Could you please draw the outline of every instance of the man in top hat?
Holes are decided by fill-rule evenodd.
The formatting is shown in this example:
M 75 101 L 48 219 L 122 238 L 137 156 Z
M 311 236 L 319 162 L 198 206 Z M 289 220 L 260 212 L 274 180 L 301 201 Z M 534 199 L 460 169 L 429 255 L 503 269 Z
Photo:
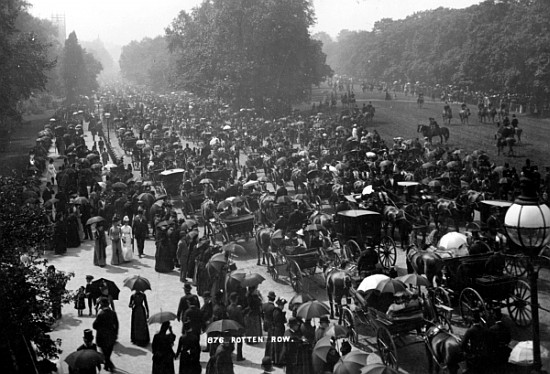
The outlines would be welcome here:
M 300 323 L 298 319 L 294 317 L 291 317 L 288 324 L 289 328 L 285 331 L 284 336 L 289 337 L 289 341 L 285 341 L 283 355 L 286 365 L 285 372 L 288 374 L 295 374 L 308 373 L 312 372 L 312 346 L 304 339 L 302 339 L 299 329 Z
M 275 303 L 276 295 L 274 291 L 269 291 L 268 296 L 267 294 L 268 301 L 262 304 L 262 315 L 264 331 L 270 334 L 273 323 L 273 311 L 275 307 Z
M 190 304 L 190 299 L 200 310 L 200 303 L 197 295 L 191 293 L 192 288 L 191 284 L 186 282 L 183 287 L 184 291 L 184 295 L 180 299 L 180 300 L 177 312 L 177 321 L 181 321 L 184 315 Z
M 205 291 L 202 296 L 204 301 L 203 305 L 200 310 L 202 319 L 202 331 L 204 332 L 209 324 L 211 323 L 213 315 L 213 306 L 212 299 L 210 291 Z M 210 352 L 210 347 L 207 342 L 207 345 L 203 352 Z
M 77 351 L 85 350 L 87 349 L 92 350 L 97 352 L 97 346 L 93 343 L 94 337 L 92 329 L 85 329 L 83 338 L 84 344 L 83 344 L 77 348 Z M 95 374 L 101 370 L 101 365 L 98 363 L 96 367 L 84 368 L 74 369 L 69 366 L 69 373 L 72 374 Z
M 144 211 L 142 208 L 138 208 L 137 215 L 133 218 L 132 229 L 133 235 L 136 241 L 138 250 L 138 256 L 142 259 L 144 252 L 144 242 L 148 235 L 148 226 L 146 218 L 144 216 Z
M 315 334 L 315 343 L 317 343 L 321 338 L 325 336 L 325 334 L 329 327 L 330 321 L 328 316 L 322 316 L 320 319 L 319 323 L 319 327 L 316 329 Z
M 264 357 L 262 360 L 261 367 L 264 371 L 265 372 L 261 374 L 265 374 L 270 373 L 274 371 L 273 364 L 271 358 L 268 356 L 264 356 Z
M 200 335 L 203 323 L 201 311 L 198 306 L 198 298 L 187 298 L 188 307 L 183 316 L 182 320 L 185 322 L 189 322 L 191 328 L 194 334 L 198 336 Z M 184 330 L 181 332 L 183 333 L 186 331 Z

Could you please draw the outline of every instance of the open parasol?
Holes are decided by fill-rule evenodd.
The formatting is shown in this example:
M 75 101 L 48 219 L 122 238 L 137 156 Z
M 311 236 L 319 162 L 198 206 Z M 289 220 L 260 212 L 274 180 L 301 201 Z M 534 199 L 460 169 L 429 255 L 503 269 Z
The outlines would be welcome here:
M 149 280 L 145 278 L 138 275 L 134 275 L 124 280 L 123 283 L 124 286 L 129 288 L 132 290 L 136 290 L 140 291 L 151 290 L 151 286 Z
M 92 371 L 95 372 L 105 360 L 103 355 L 95 350 L 91 349 L 83 349 L 71 353 L 64 360 L 68 365 L 72 369 L 78 372 L 88 372 Z
M 221 248 L 222 251 L 227 252 L 238 255 L 244 255 L 247 253 L 244 247 L 234 242 L 223 245 Z
M 360 351 L 352 351 L 338 361 L 334 367 L 333 374 L 360 374 L 362 369 L 366 364 L 367 359 L 369 355 L 367 353 Z
M 92 295 L 96 298 L 102 295 L 101 289 L 106 286 L 108 290 L 108 294 L 112 297 L 113 300 L 118 300 L 120 290 L 116 284 L 112 281 L 104 278 L 100 278 L 93 281 L 90 286 L 91 290 L 90 291 Z
M 96 216 L 87 220 L 86 225 L 96 224 L 96 223 L 105 221 L 106 220 L 102 217 L 100 216 Z
M 209 324 L 205 331 L 205 333 L 219 332 L 220 333 L 227 331 L 238 331 L 243 330 L 243 328 L 240 324 L 233 320 L 229 319 L 223 319 L 216 321 Z
M 397 279 L 388 278 L 390 279 L 383 280 L 379 282 L 375 289 L 381 292 L 382 293 L 390 293 L 394 294 L 398 292 L 405 292 L 407 288 L 407 286 L 401 281 Z
M 376 289 L 376 288 L 380 282 L 388 279 L 390 278 L 386 275 L 382 274 L 376 274 L 369 276 L 364 279 L 363 280 L 357 289 L 359 291 L 365 291 L 372 290 Z
M 396 278 L 394 278 L 403 282 L 403 283 L 412 285 L 416 287 L 420 286 L 424 286 L 428 287 L 431 285 L 429 281 L 426 277 L 424 277 L 415 273 L 410 273 L 412 274 L 407 274 Z
M 167 321 L 171 321 L 176 319 L 177 317 L 174 313 L 170 312 L 162 311 L 152 315 L 148 320 L 148 324 L 158 323 L 161 324 Z
M 306 292 L 302 292 L 304 293 L 299 293 L 292 297 L 289 302 L 289 310 L 293 310 L 295 305 L 300 305 L 307 302 L 311 301 L 316 300 L 315 297 L 310 294 Z
M 298 309 L 296 313 L 297 316 L 301 317 L 305 320 L 314 318 L 318 318 L 322 316 L 330 314 L 330 310 L 327 305 L 317 300 L 312 300 L 314 301 L 309 301 L 301 305 Z

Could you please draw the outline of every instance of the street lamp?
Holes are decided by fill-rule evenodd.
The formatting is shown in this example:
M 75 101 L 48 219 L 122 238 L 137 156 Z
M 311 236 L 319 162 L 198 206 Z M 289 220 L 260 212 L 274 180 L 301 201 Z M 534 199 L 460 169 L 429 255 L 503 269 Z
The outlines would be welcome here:
M 136 141 L 136 146 L 139 150 L 140 163 L 140 167 L 141 177 L 145 176 L 144 175 L 143 158 L 143 150 L 146 144 L 146 141 L 142 139 L 142 135 L 140 133 L 140 139 Z
M 110 120 L 109 122 L 110 117 L 110 113 L 105 113 L 104 116 L 107 122 L 107 134 L 108 142 L 110 145 Z
M 532 320 L 533 324 L 532 336 L 533 344 L 533 369 L 532 373 L 543 373 L 542 368 L 540 345 L 540 337 L 538 291 L 538 273 L 541 267 L 536 265 L 540 250 L 550 241 L 550 209 L 547 205 L 540 204 L 537 195 L 536 185 L 528 178 L 522 178 L 521 183 L 522 193 L 508 209 L 505 217 L 504 224 L 507 234 L 511 241 L 518 245 L 527 257 L 525 263 L 529 277 L 531 292 Z

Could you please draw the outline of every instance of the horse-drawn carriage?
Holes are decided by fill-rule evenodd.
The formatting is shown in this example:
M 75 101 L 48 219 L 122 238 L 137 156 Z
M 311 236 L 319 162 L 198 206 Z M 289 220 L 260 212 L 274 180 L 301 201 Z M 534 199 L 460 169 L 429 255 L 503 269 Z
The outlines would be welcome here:
M 225 233 L 229 241 L 234 240 L 239 237 L 244 237 L 244 239 L 248 241 L 248 239 L 254 236 L 255 218 L 253 214 L 248 214 L 240 216 L 229 216 L 225 218 L 221 219 L 222 226 Z
M 515 276 L 503 273 L 504 261 L 505 254 L 497 253 L 491 251 L 484 253 L 442 258 L 443 264 L 443 288 L 448 297 L 440 298 L 448 307 L 452 307 L 453 299 L 458 298 L 458 304 L 463 321 L 468 325 L 472 323 L 474 311 L 479 311 L 483 319 L 488 323 L 494 321 L 493 315 L 496 309 L 507 308 L 510 318 L 519 326 L 526 326 L 531 323 L 530 286 L 526 281 Z
M 366 251 L 367 253 L 375 251 L 379 259 L 381 265 L 386 269 L 393 267 L 396 263 L 397 255 L 395 243 L 392 238 L 386 235 L 382 237 L 382 215 L 377 212 L 366 210 L 347 210 L 336 213 L 334 221 L 335 229 L 344 259 L 358 261 L 360 257 Z
M 377 349 L 382 360 L 385 365 L 398 369 L 398 354 L 397 349 L 412 345 L 425 343 L 424 335 L 428 328 L 436 323 L 433 319 L 434 313 L 433 304 L 428 301 L 421 302 L 418 295 L 413 296 L 414 300 L 396 313 L 390 312 L 395 294 L 387 292 L 382 293 L 374 289 L 365 290 L 362 288 L 364 283 L 368 283 L 376 277 L 385 277 L 381 274 L 366 278 L 357 289 L 349 289 L 354 301 L 353 306 L 347 304 L 342 311 L 343 324 L 349 329 L 349 339 L 351 343 L 362 348 L 372 346 Z M 401 282 L 387 277 L 389 282 Z M 366 336 L 358 332 L 367 329 Z
M 136 145 L 137 139 L 138 138 L 132 137 L 128 137 L 124 138 L 122 143 L 122 147 L 126 155 L 132 153 Z
M 167 194 L 173 197 L 179 196 L 180 188 L 181 184 L 183 180 L 183 175 L 185 171 L 184 169 L 169 169 L 159 173 L 160 178 L 162 187 L 163 187 Z

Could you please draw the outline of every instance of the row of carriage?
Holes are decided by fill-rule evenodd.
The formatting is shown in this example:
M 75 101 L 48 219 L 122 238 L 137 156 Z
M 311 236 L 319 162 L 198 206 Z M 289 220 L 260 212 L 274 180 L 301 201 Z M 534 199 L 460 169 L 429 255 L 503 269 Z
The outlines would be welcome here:
M 287 233 L 258 227 L 260 222 L 273 224 L 275 218 L 291 213 L 291 199 L 287 196 L 276 197 L 268 193 L 261 195 L 253 193 L 227 199 L 227 204 L 232 204 L 231 200 L 242 200 L 251 210 L 251 214 L 222 216 L 217 214 L 205 218 L 204 223 L 206 231 L 213 241 L 229 242 L 241 238 L 247 240 L 255 236 L 259 257 L 265 255 L 268 272 L 276 280 L 285 272 L 290 283 L 296 292 L 307 291 L 306 281 L 318 273 L 320 269 L 337 268 L 346 263 L 357 264 L 362 254 L 374 252 L 383 272 L 387 273 L 396 264 L 397 252 L 394 240 L 385 234 L 382 214 L 367 210 L 349 210 L 339 212 L 332 217 L 320 212 L 311 216 L 306 227 L 301 227 L 306 238 L 317 238 L 320 231 L 324 240 L 314 243 L 310 239 L 300 246 Z M 451 320 L 457 320 L 453 314 L 458 309 L 463 325 L 472 324 L 474 312 L 480 312 L 486 323 L 492 323 L 495 310 L 506 308 L 509 316 L 518 326 L 528 326 L 531 321 L 530 286 L 522 277 L 524 273 L 521 256 L 508 253 L 501 254 L 505 260 L 506 272 L 497 274 L 486 272 L 486 265 L 495 254 L 488 245 L 485 253 L 460 256 L 439 253 L 442 277 L 438 287 L 429 286 L 429 291 L 422 292 L 423 312 L 420 318 L 397 322 L 388 318 L 385 312 L 368 303 L 363 295 L 353 287 L 349 289 L 355 302 L 344 306 L 341 310 L 341 320 L 349 328 L 351 341 L 360 346 L 367 341 L 360 339 L 360 331 L 366 327 L 371 327 L 376 340 L 375 344 L 385 364 L 398 367 L 398 348 L 403 336 L 412 335 L 417 336 L 416 342 L 427 342 L 425 332 L 432 324 L 441 324 L 451 329 Z M 189 199 L 190 207 L 187 213 L 196 213 L 204 207 L 205 200 L 201 180 L 211 185 L 228 178 L 223 172 L 211 172 L 201 176 L 194 186 L 180 187 L 171 182 L 172 177 L 181 181 L 180 171 L 164 172 L 162 183 L 167 192 L 173 196 L 182 191 Z M 504 212 L 511 203 L 489 200 L 481 204 L 482 222 L 487 221 L 487 216 L 497 208 Z M 262 245 L 266 231 L 269 239 L 266 248 Z M 358 274 L 353 274 L 351 279 L 359 281 Z

